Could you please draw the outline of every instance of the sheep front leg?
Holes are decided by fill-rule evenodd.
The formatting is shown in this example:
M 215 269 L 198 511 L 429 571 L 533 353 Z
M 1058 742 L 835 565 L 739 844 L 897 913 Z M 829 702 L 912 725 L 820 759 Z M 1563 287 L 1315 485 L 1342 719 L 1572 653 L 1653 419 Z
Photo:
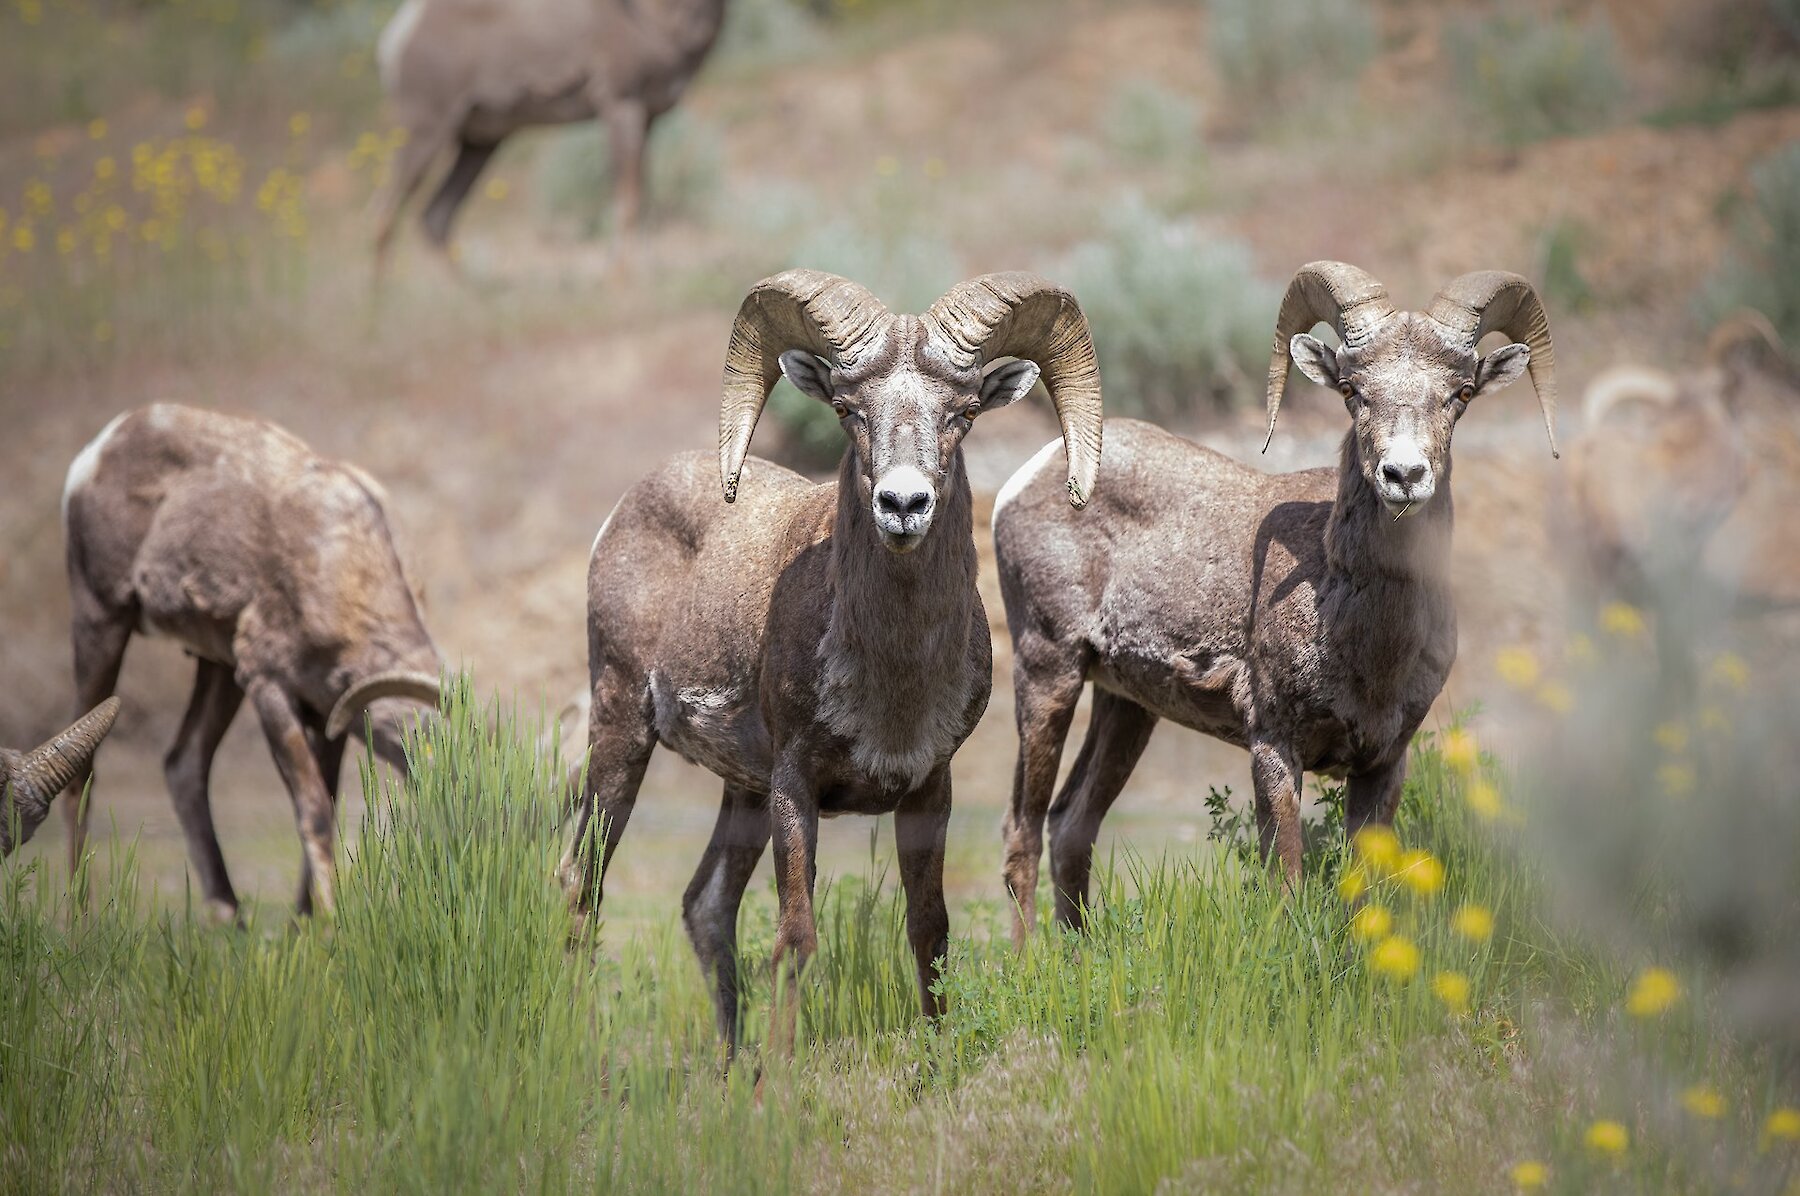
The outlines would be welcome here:
M 646 107 L 637 100 L 619 100 L 607 112 L 605 122 L 609 136 L 611 157 L 616 173 L 613 230 L 615 236 L 622 239 L 636 232 L 642 201 L 645 156 L 650 116 Z
M 771 1037 L 775 1049 L 791 1056 L 795 1046 L 801 972 L 818 947 L 813 901 L 819 814 L 817 796 L 811 781 L 791 758 L 779 758 L 774 772 L 769 809 L 775 860 L 779 915 L 773 959 L 780 1005 L 774 1014 Z
M 1256 817 L 1262 858 L 1271 863 L 1279 861 L 1286 889 L 1292 890 L 1301 882 L 1303 845 L 1300 818 L 1300 785 L 1302 773 L 1297 760 L 1285 749 L 1267 741 L 1254 741 L 1250 746 Z
M 1345 801 L 1345 831 L 1351 837 L 1370 823 L 1389 825 L 1393 822 L 1401 796 L 1406 772 L 1406 763 L 1403 757 L 1388 767 L 1361 774 L 1353 774 L 1346 778 Z
M 275 762 L 293 802 L 297 826 L 310 871 L 314 896 L 317 906 L 329 915 L 335 908 L 334 835 L 334 803 L 312 749 L 300 711 L 291 696 L 271 681 L 258 680 L 245 687 L 265 732 Z
M 940 765 L 925 784 L 911 794 L 895 809 L 895 828 L 902 885 L 906 898 L 907 933 L 916 961 L 922 1011 L 926 1017 L 939 1017 L 944 1011 L 943 997 L 931 990 L 947 955 L 949 922 L 943 887 L 945 846 L 951 807 L 951 782 L 948 764 Z

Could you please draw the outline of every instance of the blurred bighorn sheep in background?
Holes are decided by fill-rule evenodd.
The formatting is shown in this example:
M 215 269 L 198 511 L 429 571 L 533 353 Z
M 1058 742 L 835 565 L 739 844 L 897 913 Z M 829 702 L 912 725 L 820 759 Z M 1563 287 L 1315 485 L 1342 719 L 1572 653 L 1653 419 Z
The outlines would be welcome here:
M 439 654 L 424 625 L 395 548 L 379 485 L 355 466 L 324 459 L 288 432 L 264 422 L 161 403 L 117 417 L 75 458 L 63 498 L 77 698 L 83 710 L 112 694 L 132 632 L 175 638 L 198 661 L 195 687 L 164 772 L 205 898 L 219 916 L 235 920 L 238 904 L 214 831 L 208 780 L 214 754 L 246 695 L 256 712 L 292 800 L 303 848 L 298 911 L 332 907 L 336 793 L 347 734 L 368 713 L 375 753 L 404 770 L 403 736 L 410 716 L 438 705 Z M 72 868 L 84 847 L 87 811 L 74 800 L 66 804 Z M 92 770 L 84 765 L 72 779 L 77 795 Z
M 1761 314 L 1745 311 L 1724 320 L 1709 338 L 1705 367 L 1679 375 L 1637 364 L 1614 365 L 1594 378 L 1583 397 L 1584 431 L 1571 447 L 1568 480 L 1572 502 L 1558 505 L 1561 539 L 1574 550 L 1571 566 L 1581 607 L 1589 608 L 1602 596 L 1616 597 L 1651 609 L 1663 684 L 1680 693 L 1692 679 L 1692 639 L 1700 621 L 1726 614 L 1733 598 L 1704 565 L 1708 544 L 1739 503 L 1749 484 L 1751 463 L 1740 425 L 1739 397 L 1750 366 L 1744 351 L 1762 341 L 1779 353 L 1779 337 Z
M 381 34 L 377 54 L 380 77 L 405 135 L 381 207 L 376 244 L 378 271 L 390 244 L 400 212 L 434 160 L 449 146 L 457 149 L 454 162 L 424 210 L 422 222 L 428 238 L 440 250 L 446 249 L 454 216 L 502 140 L 523 128 L 600 119 L 607 129 L 616 183 L 614 232 L 625 235 L 634 229 L 641 201 L 646 141 L 652 122 L 675 105 L 711 49 L 723 22 L 726 0 L 410 0 L 404 2 Z
M 1057 500 L 1080 507 L 1091 495 L 1101 441 L 1101 385 L 1085 318 L 1069 292 L 1029 273 L 992 274 L 959 284 L 919 316 L 893 314 L 860 285 L 819 271 L 792 270 L 756 284 L 737 313 L 725 368 L 718 465 L 699 453 L 674 458 L 628 491 L 601 528 L 590 560 L 588 614 L 592 695 L 588 782 L 562 872 L 578 913 L 598 907 L 604 871 L 627 824 L 649 756 L 659 742 L 724 779 L 723 803 L 711 841 L 683 899 L 684 922 L 713 988 L 718 1024 L 729 1048 L 740 1029 L 736 921 L 745 886 L 773 833 L 779 906 L 775 959 L 793 977 L 818 945 L 812 901 L 818 818 L 892 812 L 921 1002 L 927 1016 L 942 1010 L 930 987 L 949 934 L 941 878 L 951 798 L 950 759 L 984 712 L 991 686 L 991 644 L 977 588 L 971 493 L 960 446 L 976 415 L 1017 401 L 1042 374 L 1061 422 L 1069 472 Z M 768 393 L 781 375 L 837 412 L 849 443 L 835 484 L 818 485 L 746 453 Z M 792 1042 L 793 990 L 776 1037 Z
M 1079 928 L 1098 826 L 1126 782 L 1160 717 L 1249 749 L 1261 848 L 1277 855 L 1289 885 L 1300 878 L 1302 771 L 1347 777 L 1346 826 L 1391 821 L 1402 788 L 1408 744 L 1449 672 L 1458 645 L 1449 576 L 1452 518 L 1449 488 L 1452 430 L 1474 397 L 1499 390 L 1529 367 L 1555 452 L 1552 338 L 1538 297 L 1523 277 L 1494 271 L 1463 275 L 1441 290 L 1425 314 L 1395 311 L 1382 284 L 1350 264 L 1316 261 L 1294 275 L 1280 308 L 1267 385 L 1270 438 L 1292 359 L 1314 381 L 1340 391 L 1352 419 L 1338 466 L 1270 476 L 1142 422 L 1108 421 L 1106 459 L 1096 501 L 1079 516 L 1063 510 L 1042 453 L 1011 478 L 995 503 L 994 526 L 998 571 L 1015 653 L 1014 678 L 1020 747 L 1005 839 L 1004 878 L 1017 912 L 1015 935 L 1022 943 L 1033 920 L 1044 820 L 1049 815 L 1056 918 Z M 1063 743 L 1085 682 L 1095 683 L 1090 727 L 1067 781 L 1051 805 Z M 1307 334 L 1321 321 L 1333 324 L 1343 343 L 1334 351 Z M 1517 341 L 1479 358 L 1476 343 L 1494 329 Z
M 108 699 L 47 742 L 28 754 L 0 747 L 0 857 L 6 856 L 29 840 L 46 817 L 53 800 L 87 763 L 112 725 L 120 704 L 116 697 Z

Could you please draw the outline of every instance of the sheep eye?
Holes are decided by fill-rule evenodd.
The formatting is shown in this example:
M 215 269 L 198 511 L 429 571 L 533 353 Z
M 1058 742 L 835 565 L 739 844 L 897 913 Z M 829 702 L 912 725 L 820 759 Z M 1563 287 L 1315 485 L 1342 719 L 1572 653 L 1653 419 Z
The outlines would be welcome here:
M 838 418 L 842 419 L 848 415 L 848 409 L 844 402 L 834 398 L 831 402 L 831 406 Z
M 1475 390 L 1473 383 L 1464 383 L 1457 392 L 1457 398 L 1466 403 L 1473 397 Z
M 1339 382 L 1339 388 L 1340 393 L 1344 399 L 1348 400 L 1354 397 L 1355 393 L 1355 389 L 1353 385 L 1347 381 Z

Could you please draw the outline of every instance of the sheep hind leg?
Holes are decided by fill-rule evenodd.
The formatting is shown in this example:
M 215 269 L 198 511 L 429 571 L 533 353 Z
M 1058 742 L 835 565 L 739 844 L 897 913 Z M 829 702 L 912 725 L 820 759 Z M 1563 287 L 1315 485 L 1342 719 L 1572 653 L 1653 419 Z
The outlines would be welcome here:
M 388 184 L 377 202 L 376 233 L 373 246 L 374 253 L 373 284 L 378 292 L 384 278 L 394 236 L 397 230 L 399 218 L 407 202 L 422 183 L 426 171 L 445 143 L 446 133 L 439 127 L 426 129 L 407 129 L 408 137 L 400 149 Z
M 1024 947 L 1036 919 L 1036 896 L 1045 820 L 1051 801 L 1064 745 L 1084 683 L 1084 671 L 1078 657 L 1056 653 L 1022 639 L 1016 650 L 1014 669 L 1015 717 L 1020 742 L 1010 806 L 1003 825 L 1004 852 L 1003 879 L 1014 911 L 1013 936 L 1015 947 Z
M 740 1040 L 741 1024 L 739 965 L 736 937 L 738 915 L 745 889 L 768 844 L 771 832 L 764 798 L 748 790 L 727 783 L 712 837 L 683 898 L 683 921 L 702 968 L 712 985 L 716 1018 L 729 1060 Z
M 601 905 L 605 873 L 629 820 L 649 760 L 657 741 L 647 697 L 648 686 L 640 679 L 635 686 L 622 682 L 609 673 L 597 684 L 590 714 L 588 786 L 574 813 L 572 833 L 558 872 L 578 923 L 586 921 Z
M 1149 741 L 1157 721 L 1156 715 L 1126 698 L 1096 688 L 1089 727 L 1064 787 L 1049 811 L 1050 851 L 1057 922 L 1078 931 L 1082 928 L 1089 887 L 1093 850 L 1102 820 L 1123 789 Z
M 218 748 L 245 698 L 228 666 L 209 660 L 197 660 L 193 694 L 176 739 L 164 760 L 165 778 L 187 845 L 189 855 L 210 914 L 220 922 L 235 923 L 239 915 L 239 904 L 222 855 L 210 805 L 210 772 Z

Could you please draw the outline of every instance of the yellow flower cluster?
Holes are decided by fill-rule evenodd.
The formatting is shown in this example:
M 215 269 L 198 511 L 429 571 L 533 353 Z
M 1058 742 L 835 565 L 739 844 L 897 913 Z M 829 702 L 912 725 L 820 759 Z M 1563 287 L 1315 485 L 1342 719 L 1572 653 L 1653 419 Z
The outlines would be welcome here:
M 1679 981 L 1671 971 L 1658 967 L 1650 967 L 1641 971 L 1632 982 L 1626 997 L 1626 1009 L 1631 1016 L 1642 1019 L 1660 1016 L 1680 1001 L 1682 990 Z

